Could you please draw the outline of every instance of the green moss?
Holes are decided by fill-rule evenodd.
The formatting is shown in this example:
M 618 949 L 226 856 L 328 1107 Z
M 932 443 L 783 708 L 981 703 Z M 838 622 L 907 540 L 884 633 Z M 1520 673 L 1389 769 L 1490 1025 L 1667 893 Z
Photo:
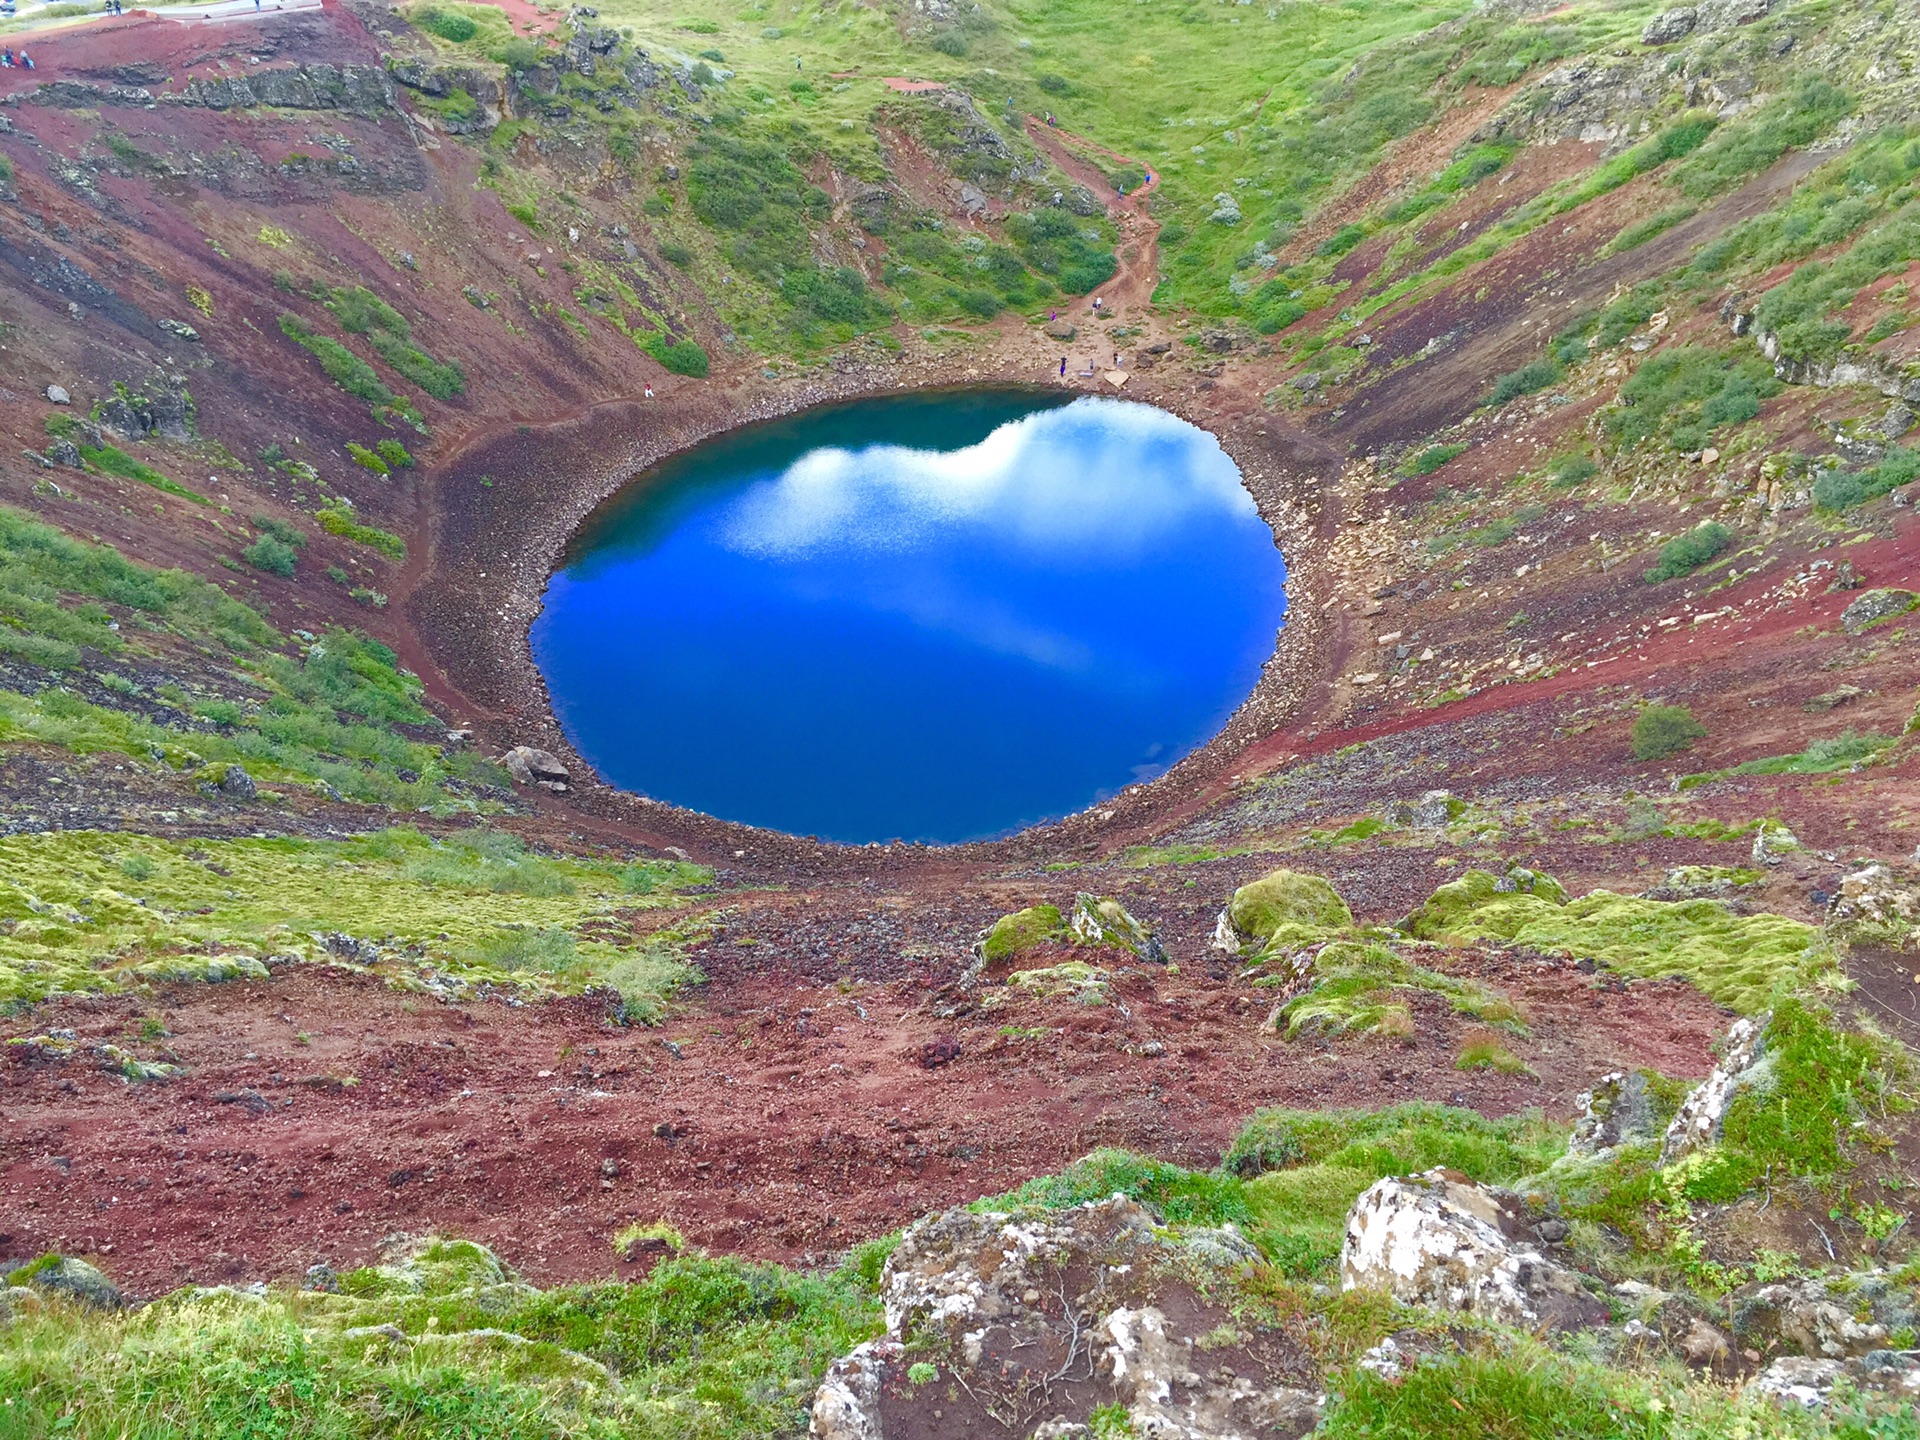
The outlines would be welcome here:
M 1065 943 L 1069 937 L 1058 907 L 1044 904 L 1027 908 L 1002 917 L 991 927 L 981 944 L 980 953 L 990 963 L 1009 958 L 1045 944 Z
M 694 866 L 648 865 L 656 893 L 637 895 L 628 882 L 635 867 L 609 861 L 530 856 L 509 837 L 483 831 L 436 842 L 411 831 L 386 831 L 353 841 L 261 840 L 181 842 L 89 832 L 8 837 L 0 846 L 0 1001 L 35 1000 L 55 990 L 88 991 L 167 981 L 209 982 L 267 975 L 262 960 L 279 955 L 303 963 L 340 963 L 321 937 L 334 932 L 377 942 L 375 971 L 399 986 L 455 988 L 479 981 L 569 994 L 591 984 L 614 984 L 628 999 L 629 1018 L 646 1019 L 696 973 L 670 950 L 671 930 L 639 951 L 601 939 L 620 910 L 674 908 L 684 903 L 676 892 L 707 877 Z M 566 945 L 517 937 L 563 935 Z
M 359 522 L 350 510 L 339 506 L 327 506 L 316 512 L 316 519 L 321 528 L 328 533 L 369 547 L 393 559 L 404 559 L 407 552 L 405 541 L 397 535 Z
M 181 485 L 112 444 L 104 443 L 98 446 L 81 445 L 77 447 L 84 461 L 105 473 L 136 482 L 201 505 L 211 504 L 206 496 Z
M 1714 900 L 1654 901 L 1599 891 L 1560 906 L 1531 894 L 1502 894 L 1492 891 L 1493 876 L 1475 871 L 1442 888 L 1405 923 L 1414 936 L 1460 943 L 1493 940 L 1599 961 L 1625 974 L 1641 977 L 1681 974 L 1714 1000 L 1749 1013 L 1764 1009 L 1775 996 L 1801 987 L 1832 966 L 1815 928 L 1774 914 L 1736 916 Z
M 1736 1094 L 1727 1111 L 1720 1143 L 1678 1165 L 1670 1183 L 1691 1198 L 1709 1202 L 1727 1202 L 1754 1187 L 1766 1175 L 1826 1177 L 1845 1168 L 1860 1125 L 1882 1118 L 1889 1108 L 1905 1108 L 1894 1087 L 1906 1064 L 1892 1049 L 1861 1034 L 1835 1028 L 1830 1014 L 1788 999 L 1777 1006 L 1767 1027 L 1765 1055 L 1752 1080 Z
M 1318 876 L 1282 869 L 1237 889 L 1226 907 L 1230 926 L 1247 942 L 1242 949 L 1257 953 L 1325 941 L 1354 927 L 1351 910 L 1327 881 Z
M 978 1211 L 1006 1210 L 1028 1205 L 1061 1210 L 1121 1193 L 1153 1207 L 1171 1224 L 1216 1225 L 1230 1221 L 1244 1225 L 1253 1218 L 1242 1183 L 1233 1177 L 1191 1170 L 1118 1149 L 1102 1148 L 1071 1165 L 1058 1174 L 1029 1181 L 1009 1194 L 977 1200 L 969 1208 Z
M 850 1269 L 815 1276 L 732 1260 L 683 1255 L 661 1261 L 642 1281 L 539 1290 L 519 1282 L 488 1252 L 460 1240 L 437 1240 L 407 1259 L 377 1272 L 355 1272 L 337 1295 L 275 1290 L 260 1298 L 223 1289 L 183 1290 L 134 1312 L 99 1314 L 59 1305 L 17 1318 L 0 1353 L 0 1388 L 7 1434 L 113 1440 L 129 1435 L 353 1437 L 504 1436 L 581 1440 L 673 1435 L 708 1440 L 804 1431 L 806 1399 L 830 1360 L 879 1331 L 879 1307 L 864 1279 Z M 389 1342 L 378 1328 L 392 1325 L 408 1338 Z
M 1357 1196 L 1377 1179 L 1446 1165 L 1489 1184 L 1511 1183 L 1552 1163 L 1564 1151 L 1565 1131 L 1535 1112 L 1492 1120 L 1471 1110 L 1415 1101 L 1374 1111 L 1262 1109 L 1255 1114 L 1222 1156 L 1222 1172 L 1249 1178 L 1244 1191 L 1252 1217 L 1250 1234 L 1284 1274 L 1306 1277 L 1327 1273 L 1338 1257 L 1346 1216 Z

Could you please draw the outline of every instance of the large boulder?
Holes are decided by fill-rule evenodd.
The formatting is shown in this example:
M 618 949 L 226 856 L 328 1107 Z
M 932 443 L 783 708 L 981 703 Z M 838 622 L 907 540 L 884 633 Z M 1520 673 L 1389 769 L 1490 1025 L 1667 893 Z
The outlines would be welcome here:
M 934 1433 L 997 1432 L 1006 1412 L 1023 1414 L 1021 1434 L 1086 1435 L 1093 1410 L 1103 1404 L 1124 1406 L 1133 1434 L 1196 1440 L 1250 1435 L 1298 1437 L 1318 1423 L 1323 1402 L 1304 1363 L 1282 1359 L 1247 1332 L 1204 1283 L 1206 1274 L 1251 1263 L 1258 1253 L 1232 1228 L 1171 1236 L 1151 1211 L 1123 1196 L 1064 1210 L 975 1213 L 959 1208 L 918 1222 L 907 1229 L 882 1274 L 887 1333 L 834 1362 L 815 1395 L 810 1433 L 817 1440 L 880 1440 Z
M 1858 635 L 1880 621 L 1908 612 L 1920 605 L 1920 595 L 1905 589 L 1883 589 L 1867 590 L 1845 608 L 1840 617 L 1842 628 L 1850 635 Z
M 1526 1328 L 1576 1329 L 1606 1322 L 1609 1306 L 1587 1289 L 1577 1273 L 1547 1256 L 1535 1219 L 1515 1193 L 1480 1185 L 1458 1172 L 1440 1166 L 1423 1174 L 1379 1180 L 1361 1195 L 1349 1213 L 1341 1256 L 1342 1289 L 1383 1291 L 1402 1303 L 1427 1305 Z
M 1663 1137 L 1660 1162 L 1663 1166 L 1674 1162 L 1694 1150 L 1719 1140 L 1728 1108 L 1739 1091 L 1755 1083 L 1757 1068 L 1764 1057 L 1767 1016 L 1739 1019 L 1730 1027 L 1723 1056 L 1703 1082 L 1691 1091 L 1674 1116 Z
M 501 763 L 515 783 L 523 786 L 533 784 L 558 792 L 567 789 L 570 777 L 566 766 L 549 751 L 524 745 L 511 748 L 502 758 Z

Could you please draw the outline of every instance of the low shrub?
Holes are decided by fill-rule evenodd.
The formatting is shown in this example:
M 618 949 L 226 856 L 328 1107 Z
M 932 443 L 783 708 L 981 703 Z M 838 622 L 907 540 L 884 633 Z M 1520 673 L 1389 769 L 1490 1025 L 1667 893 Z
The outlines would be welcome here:
M 1403 463 L 1402 470 L 1404 474 L 1414 477 L 1425 476 L 1440 469 L 1469 448 L 1465 442 L 1429 445 L 1416 453 Z
M 293 576 L 297 566 L 298 550 L 269 534 L 262 534 L 242 551 L 242 558 L 255 568 L 284 578 Z
M 1657 705 L 1646 706 L 1636 719 L 1631 736 L 1632 753 L 1636 760 L 1644 761 L 1665 758 L 1690 748 L 1695 741 L 1706 736 L 1708 732 L 1685 706 Z
M 655 360 L 671 373 L 697 378 L 705 378 L 709 373 L 709 360 L 705 350 L 690 338 L 669 342 L 664 335 L 659 335 L 646 347 Z
M 1735 532 L 1717 521 L 1708 521 L 1665 543 L 1660 549 L 1657 564 L 1645 572 L 1644 578 L 1651 583 L 1661 583 L 1688 574 L 1711 561 L 1723 552 L 1734 542 Z
M 1498 406 L 1518 397 L 1540 391 L 1555 383 L 1562 375 L 1559 366 L 1552 358 L 1544 357 L 1498 378 L 1489 393 L 1485 403 L 1491 406 Z

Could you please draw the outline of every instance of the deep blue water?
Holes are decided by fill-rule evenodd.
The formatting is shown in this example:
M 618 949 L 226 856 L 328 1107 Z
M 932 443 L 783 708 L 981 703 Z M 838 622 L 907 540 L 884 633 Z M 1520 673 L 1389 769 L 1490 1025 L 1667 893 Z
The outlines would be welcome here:
M 611 783 L 720 817 L 848 843 L 897 838 L 952 842 L 989 837 L 1078 810 L 1159 772 L 1209 739 L 1255 685 L 1285 610 L 1282 560 L 1230 461 L 1210 435 L 1150 405 L 1028 392 L 938 392 L 834 406 L 730 433 L 648 472 L 588 522 L 550 583 L 531 644 L 573 746 Z

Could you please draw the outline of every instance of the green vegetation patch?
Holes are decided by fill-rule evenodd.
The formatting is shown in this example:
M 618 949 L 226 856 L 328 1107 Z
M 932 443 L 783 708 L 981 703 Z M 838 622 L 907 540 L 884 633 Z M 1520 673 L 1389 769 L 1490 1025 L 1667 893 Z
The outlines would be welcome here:
M 1510 1002 L 1476 984 L 1413 965 L 1385 944 L 1338 940 L 1320 948 L 1309 971 L 1312 987 L 1288 1003 L 1280 1013 L 1288 1038 L 1304 1033 L 1333 1034 L 1364 1031 L 1411 1037 L 1414 1023 L 1405 992 L 1426 991 L 1444 996 L 1457 1014 L 1524 1033 L 1526 1025 L 1518 1009 Z
M 1249 942 L 1242 947 L 1246 954 L 1255 955 L 1322 942 L 1352 930 L 1355 921 L 1350 909 L 1328 882 L 1319 876 L 1283 869 L 1237 889 L 1226 907 L 1226 918 L 1234 931 Z
M 1645 761 L 1665 758 L 1685 750 L 1708 733 L 1687 707 L 1655 704 L 1644 707 L 1637 717 L 1630 737 L 1632 754 L 1636 760 Z
M 1610 437 L 1626 450 L 1656 436 L 1663 437 L 1669 449 L 1685 453 L 1706 449 L 1715 431 L 1756 417 L 1764 400 L 1778 393 L 1781 387 L 1768 363 L 1756 355 L 1730 356 L 1702 346 L 1681 346 L 1650 356 L 1619 389 L 1619 405 L 1608 413 L 1605 423 Z
M 374 1437 L 509 1436 L 534 1440 L 599 1440 L 674 1436 L 708 1440 L 804 1432 L 812 1387 L 831 1360 L 880 1331 L 880 1306 L 858 1268 L 810 1276 L 771 1266 L 690 1254 L 665 1259 L 640 1280 L 535 1290 L 478 1246 L 439 1240 L 403 1263 L 344 1275 L 340 1294 L 275 1290 L 262 1297 L 192 1287 L 137 1311 L 100 1314 L 58 1304 L 16 1318 L 0 1356 L 0 1391 L 9 1435 L 115 1440 L 125 1435 Z M 407 1338 L 392 1342 L 380 1328 L 394 1325 Z
M 1600 891 L 1561 904 L 1537 894 L 1498 892 L 1494 875 L 1476 869 L 1441 888 L 1404 923 L 1414 936 L 1460 944 L 1491 940 L 1593 960 L 1636 978 L 1682 975 L 1712 999 L 1747 1013 L 1762 1011 L 1776 996 L 1799 989 L 1832 967 L 1831 957 L 1814 927 L 1775 914 L 1736 915 L 1715 900 L 1655 901 Z
M 1716 521 L 1707 521 L 1663 544 L 1656 564 L 1645 571 L 1644 579 L 1650 583 L 1660 583 L 1689 574 L 1712 561 L 1732 545 L 1736 537 L 1733 529 Z
M 1044 904 L 1023 909 L 1001 917 L 988 931 L 980 947 L 981 956 L 990 963 L 1016 956 L 1043 945 L 1066 943 L 1070 936 L 1057 906 Z
M 1858 733 L 1849 728 L 1839 735 L 1812 742 L 1801 752 L 1749 761 L 1723 770 L 1681 776 L 1676 784 L 1683 790 L 1731 776 L 1785 774 L 1824 774 L 1846 770 L 1873 761 L 1897 742 L 1899 736 Z
M 139 645 L 140 627 L 115 629 L 113 606 L 146 625 L 183 638 L 241 653 L 278 642 L 279 635 L 263 618 L 210 583 L 179 570 L 158 570 L 129 561 L 111 547 L 82 542 L 13 508 L 0 506 L 0 653 L 55 670 L 80 666 L 85 649 L 112 656 Z
M 321 508 L 316 513 L 315 518 L 320 527 L 328 533 L 369 547 L 394 560 L 404 559 L 407 552 L 405 541 L 396 534 L 359 522 L 350 509 L 338 503 Z
M 83 460 L 104 473 L 136 482 L 201 505 L 211 504 L 208 497 L 179 484 L 120 448 L 109 443 L 96 446 L 81 444 L 78 448 Z
M 709 873 L 688 865 L 534 856 L 509 834 L 480 830 L 438 841 L 410 830 L 389 830 L 342 842 L 295 839 L 173 842 L 157 838 L 83 831 L 0 838 L 0 1003 L 41 998 L 54 991 L 94 991 L 168 980 L 238 978 L 275 956 L 306 963 L 365 963 L 320 937 L 338 933 L 372 942 L 379 955 L 371 967 L 396 985 L 448 992 L 483 983 L 570 994 L 595 983 L 620 988 L 630 1019 L 653 1019 L 676 988 L 698 978 L 667 939 L 643 949 L 592 936 L 625 932 L 621 911 L 680 907 L 684 888 L 707 882 Z
M 1565 1131 L 1534 1111 L 1492 1120 L 1468 1109 L 1425 1102 L 1411 1102 L 1373 1111 L 1259 1109 L 1223 1154 L 1221 1172 L 1245 1180 L 1244 1194 L 1251 1216 L 1250 1235 L 1283 1274 L 1303 1278 L 1327 1275 L 1337 1261 L 1347 1215 L 1358 1195 L 1378 1179 L 1447 1165 L 1485 1184 L 1510 1184 L 1551 1165 L 1564 1151 Z

